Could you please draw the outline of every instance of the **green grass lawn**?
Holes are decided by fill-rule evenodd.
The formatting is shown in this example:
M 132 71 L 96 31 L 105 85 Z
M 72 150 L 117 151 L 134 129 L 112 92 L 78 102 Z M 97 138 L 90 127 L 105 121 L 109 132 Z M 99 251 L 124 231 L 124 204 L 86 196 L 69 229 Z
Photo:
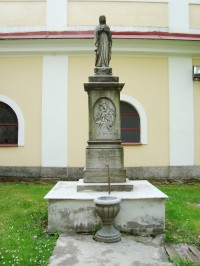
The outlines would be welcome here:
M 52 187 L 52 185 L 43 185 L 7 183 L 0 183 L 0 265 L 20 265 L 24 266 L 35 265 L 41 266 L 46 265 L 55 245 L 56 239 L 55 237 L 50 236 L 44 232 L 45 230 L 47 218 L 47 201 L 43 199 L 45 195 Z
M 47 201 L 43 199 L 46 194 L 53 186 L 52 184 L 14 183 L 0 183 L 0 265 L 41 266 L 46 265 L 52 253 L 56 240 L 56 236 L 50 236 L 45 233 L 47 222 Z M 166 205 L 166 241 L 176 243 L 188 243 L 196 245 L 199 249 L 200 245 L 200 185 L 166 185 L 157 187 L 169 196 Z
M 174 243 L 184 243 L 193 244 L 200 248 L 200 185 L 167 185 L 163 186 L 157 186 L 160 190 L 167 194 L 169 198 L 166 202 L 166 241 Z

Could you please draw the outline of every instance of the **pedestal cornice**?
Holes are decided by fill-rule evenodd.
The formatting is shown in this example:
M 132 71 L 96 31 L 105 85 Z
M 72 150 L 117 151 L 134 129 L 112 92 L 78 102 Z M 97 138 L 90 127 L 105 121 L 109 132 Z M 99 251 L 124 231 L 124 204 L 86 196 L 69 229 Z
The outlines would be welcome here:
M 121 91 L 122 90 L 125 83 L 111 82 L 92 82 L 88 83 L 84 83 L 84 87 L 85 91 L 94 90 L 117 90 Z

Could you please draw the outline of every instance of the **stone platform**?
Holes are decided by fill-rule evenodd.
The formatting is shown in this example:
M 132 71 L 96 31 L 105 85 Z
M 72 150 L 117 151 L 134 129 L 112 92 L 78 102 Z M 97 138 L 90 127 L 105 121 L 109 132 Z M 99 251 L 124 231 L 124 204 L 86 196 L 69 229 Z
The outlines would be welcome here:
M 100 218 L 96 215 L 95 208 L 94 199 L 103 196 L 108 195 L 108 192 L 82 191 L 77 191 L 78 182 L 60 181 L 49 192 L 45 197 L 48 201 L 48 231 L 51 233 L 58 231 L 63 233 L 68 232 L 93 232 L 100 222 Z M 165 226 L 165 202 L 167 196 L 147 181 L 130 181 L 134 188 L 132 191 L 126 192 L 115 191 L 111 192 L 111 195 L 121 198 L 121 208 L 119 213 L 115 220 L 115 227 L 122 232 L 125 232 L 137 235 L 145 236 L 163 233 Z

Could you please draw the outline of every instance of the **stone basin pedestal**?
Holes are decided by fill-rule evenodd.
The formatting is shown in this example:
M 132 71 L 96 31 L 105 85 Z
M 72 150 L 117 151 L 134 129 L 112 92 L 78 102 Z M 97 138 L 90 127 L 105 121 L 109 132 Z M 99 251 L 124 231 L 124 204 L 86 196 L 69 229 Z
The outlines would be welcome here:
M 110 196 L 104 196 L 94 199 L 94 200 L 96 207 L 96 212 L 100 217 L 102 221 L 102 227 L 95 235 L 94 239 L 98 241 L 108 243 L 112 243 L 117 242 L 121 240 L 121 234 L 114 226 L 114 220 L 120 210 L 120 205 L 121 199 L 116 197 Z

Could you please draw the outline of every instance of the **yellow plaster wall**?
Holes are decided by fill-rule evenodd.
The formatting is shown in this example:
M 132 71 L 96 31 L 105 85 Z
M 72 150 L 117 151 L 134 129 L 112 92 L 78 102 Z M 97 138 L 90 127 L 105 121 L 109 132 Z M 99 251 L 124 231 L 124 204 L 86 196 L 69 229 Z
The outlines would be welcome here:
M 72 1 L 68 3 L 68 25 L 94 25 L 98 24 L 97 18 L 103 14 L 106 16 L 108 25 L 117 26 L 143 26 L 164 27 L 168 27 L 168 5 L 167 3 L 131 2 L 124 1 L 119 2 L 93 1 Z
M 168 60 L 165 58 L 124 58 L 116 57 L 112 59 L 113 70 L 114 68 L 114 74 L 120 77 L 120 81 L 125 83 L 122 93 L 129 95 L 136 99 L 142 105 L 146 112 L 148 121 L 148 144 L 146 145 L 124 147 L 124 154 L 125 166 L 129 167 L 134 166 L 165 166 L 169 165 L 169 101 L 168 78 Z
M 41 116 L 42 84 L 42 58 L 0 58 L 0 94 L 8 97 L 15 101 L 22 111 L 25 122 L 25 147 L 0 147 L 0 166 L 41 166 Z
M 195 129 L 194 127 L 195 137 L 194 139 L 195 143 L 194 147 L 195 149 L 195 165 L 200 165 L 200 82 L 196 81 L 195 83 L 194 81 L 194 123 Z M 198 60 L 193 60 L 193 65 L 200 65 L 200 59 Z
M 46 2 L 24 1 L 17 1 L 19 2 L 13 1 L 0 1 L 0 25 L 3 26 L 30 26 L 45 25 L 46 21 Z
M 124 152 L 125 166 L 165 166 L 169 165 L 169 107 L 168 84 L 168 62 L 166 58 L 141 58 L 119 57 L 114 57 L 111 61 L 111 66 L 115 75 L 119 76 L 121 82 L 125 82 L 125 86 L 122 93 L 133 97 L 141 103 L 147 114 L 148 120 L 148 144 L 139 146 L 124 147 Z M 69 62 L 69 92 L 68 123 L 69 133 L 68 137 L 69 149 L 69 166 L 85 166 L 85 149 L 87 145 L 88 135 L 88 120 L 87 93 L 84 92 L 83 83 L 87 81 L 88 76 L 93 74 L 94 62 L 94 57 L 70 57 Z M 77 65 L 79 68 L 79 72 L 77 72 Z
M 190 28 L 200 28 L 200 4 L 190 4 L 189 7 L 189 20 Z

